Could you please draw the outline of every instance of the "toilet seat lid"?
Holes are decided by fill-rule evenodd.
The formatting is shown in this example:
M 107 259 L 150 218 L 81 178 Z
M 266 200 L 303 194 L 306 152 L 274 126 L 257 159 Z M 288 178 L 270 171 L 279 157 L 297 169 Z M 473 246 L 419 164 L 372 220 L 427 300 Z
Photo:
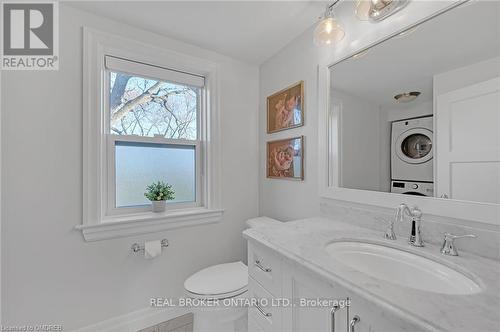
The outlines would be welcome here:
M 248 281 L 248 267 L 240 261 L 236 262 L 228 263 L 211 266 L 201 270 L 193 274 L 184 282 L 184 286 L 187 291 L 194 294 L 203 295 L 218 295 L 230 293 L 233 293 L 247 287 Z

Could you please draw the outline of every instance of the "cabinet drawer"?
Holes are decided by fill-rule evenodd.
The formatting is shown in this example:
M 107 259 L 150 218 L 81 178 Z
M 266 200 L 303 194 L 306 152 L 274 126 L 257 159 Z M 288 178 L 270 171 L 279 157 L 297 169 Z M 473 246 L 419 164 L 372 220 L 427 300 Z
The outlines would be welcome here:
M 275 305 L 275 298 L 258 283 L 251 276 L 249 279 L 248 292 L 248 296 L 252 301 L 256 301 L 256 305 L 251 305 L 248 310 L 249 329 L 253 328 L 254 331 L 273 332 L 277 332 L 281 331 L 281 327 L 282 311 L 280 306 Z
M 273 295 L 278 297 L 281 296 L 281 260 L 278 256 L 268 249 L 261 246 L 257 246 L 253 243 L 249 243 L 248 248 L 248 265 L 249 275 L 259 283 L 269 292 Z

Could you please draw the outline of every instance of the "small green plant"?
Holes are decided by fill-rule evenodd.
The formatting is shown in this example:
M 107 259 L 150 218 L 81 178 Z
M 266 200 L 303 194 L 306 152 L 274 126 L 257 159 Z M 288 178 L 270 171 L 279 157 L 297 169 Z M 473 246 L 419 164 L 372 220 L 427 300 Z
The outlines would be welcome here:
M 146 188 L 146 192 L 144 193 L 145 197 L 151 201 L 160 201 L 173 200 L 175 197 L 175 193 L 170 184 L 159 181 L 155 183 L 153 183 Z

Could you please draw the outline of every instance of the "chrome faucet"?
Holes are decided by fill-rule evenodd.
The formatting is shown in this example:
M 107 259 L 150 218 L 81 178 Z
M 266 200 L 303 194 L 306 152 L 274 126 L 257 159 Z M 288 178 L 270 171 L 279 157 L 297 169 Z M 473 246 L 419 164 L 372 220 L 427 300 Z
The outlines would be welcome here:
M 444 236 L 443 244 L 441 249 L 441 253 L 444 255 L 454 256 L 458 256 L 458 253 L 455 246 L 454 241 L 455 239 L 464 238 L 475 238 L 476 236 L 472 234 L 463 235 L 459 236 L 448 233 L 445 233 Z
M 409 239 L 409 244 L 416 247 L 423 247 L 424 243 L 421 234 L 421 219 L 422 213 L 416 206 L 410 209 L 406 204 L 402 203 L 397 209 L 396 214 L 396 220 L 404 221 L 404 215 L 407 214 L 411 219 L 411 229 Z

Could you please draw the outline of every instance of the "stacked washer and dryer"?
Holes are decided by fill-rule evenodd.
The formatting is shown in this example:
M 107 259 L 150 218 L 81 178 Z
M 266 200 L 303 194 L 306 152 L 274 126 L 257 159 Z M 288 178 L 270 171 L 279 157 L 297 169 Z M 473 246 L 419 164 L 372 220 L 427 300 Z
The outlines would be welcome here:
M 404 194 L 424 196 L 433 196 L 434 192 L 433 173 L 433 151 L 432 147 L 433 133 L 433 116 L 422 117 L 392 122 L 391 147 L 391 192 Z

